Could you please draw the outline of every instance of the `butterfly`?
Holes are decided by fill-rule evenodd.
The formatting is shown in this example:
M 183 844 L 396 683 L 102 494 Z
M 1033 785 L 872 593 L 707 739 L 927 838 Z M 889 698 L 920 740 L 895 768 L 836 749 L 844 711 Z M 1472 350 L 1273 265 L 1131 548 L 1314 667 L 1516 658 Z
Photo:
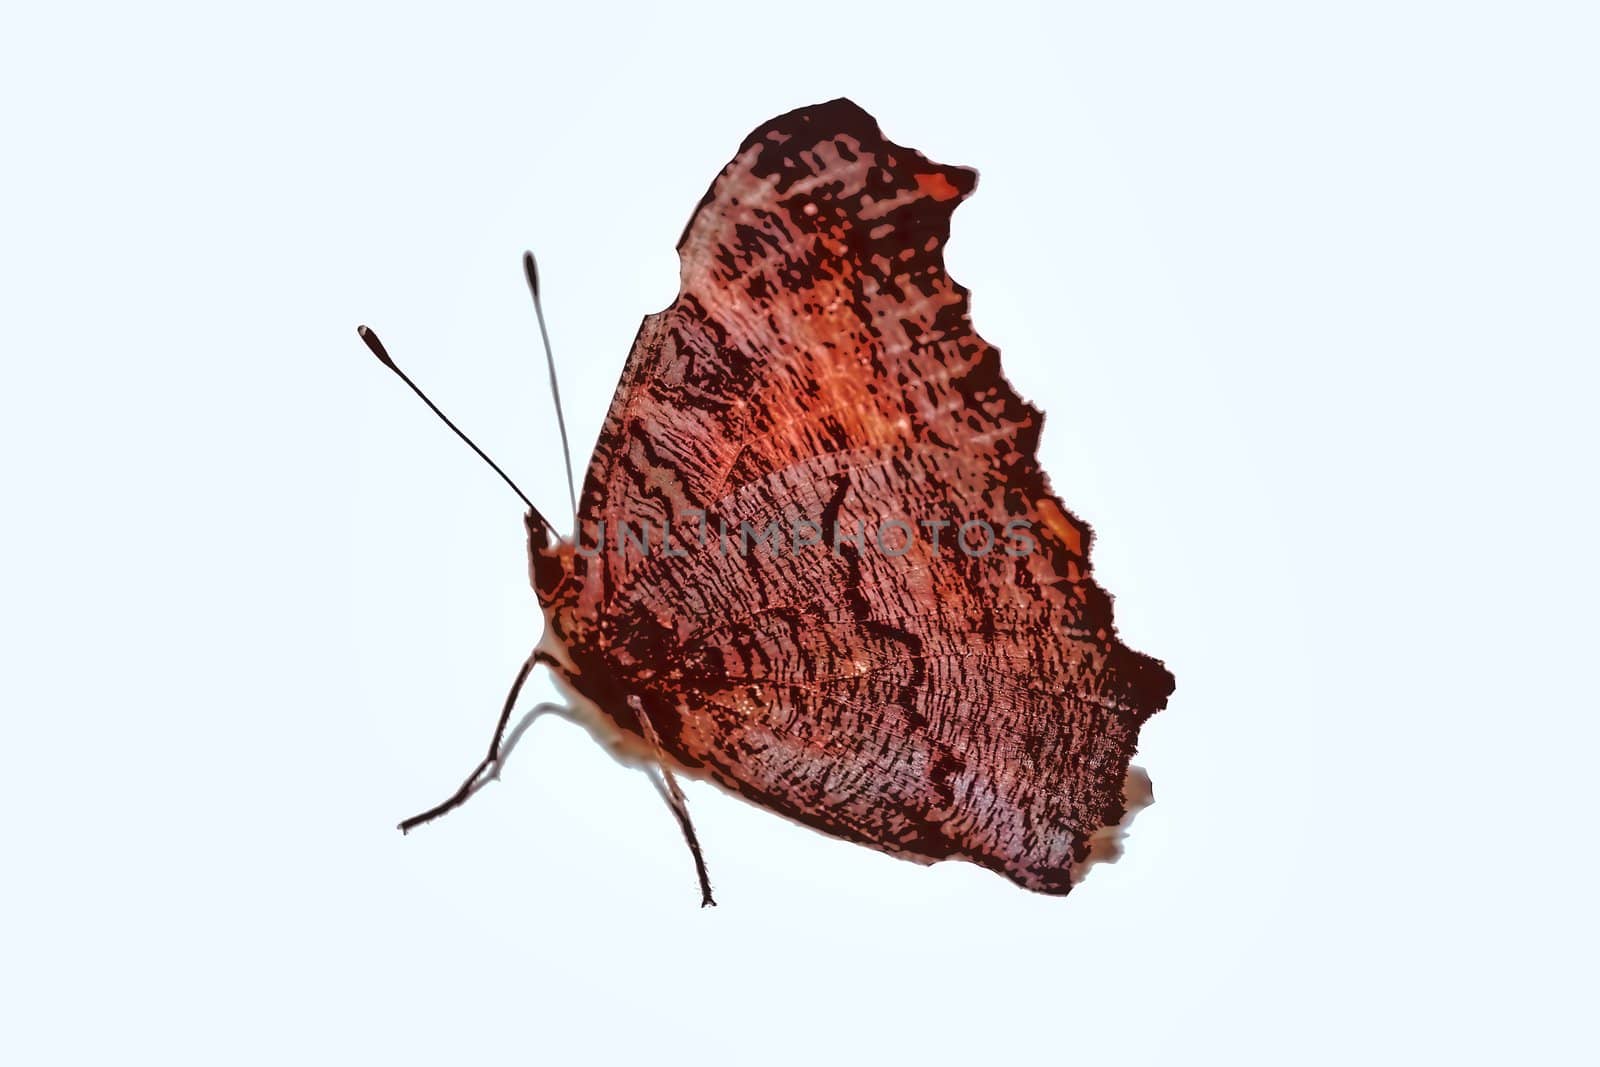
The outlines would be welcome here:
M 867 111 L 840 98 L 773 118 L 748 136 L 695 209 L 679 242 L 682 288 L 671 307 L 643 319 L 577 498 L 577 534 L 564 539 L 529 501 L 526 519 L 532 584 L 547 621 L 544 636 L 517 676 L 486 757 L 452 798 L 401 825 L 408 830 L 456 806 L 497 772 L 512 706 L 533 667 L 547 665 L 576 717 L 619 756 L 654 772 L 694 856 L 703 904 L 714 903 L 709 876 L 677 775 L 707 780 L 759 806 L 832 836 L 918 862 L 967 859 L 1038 893 L 1066 894 L 1093 863 L 1118 856 L 1121 828 L 1152 796 L 1148 777 L 1130 762 L 1142 723 L 1165 706 L 1175 681 L 1160 662 L 1123 646 L 1113 628 L 1111 599 L 1090 576 L 1091 529 L 1056 498 L 1036 458 L 1042 418 L 1002 376 L 998 352 L 973 330 L 967 292 L 944 271 L 952 210 L 973 191 L 978 176 L 888 141 Z M 413 387 L 370 331 L 361 327 L 370 348 Z M 536 268 L 526 260 L 543 330 Z

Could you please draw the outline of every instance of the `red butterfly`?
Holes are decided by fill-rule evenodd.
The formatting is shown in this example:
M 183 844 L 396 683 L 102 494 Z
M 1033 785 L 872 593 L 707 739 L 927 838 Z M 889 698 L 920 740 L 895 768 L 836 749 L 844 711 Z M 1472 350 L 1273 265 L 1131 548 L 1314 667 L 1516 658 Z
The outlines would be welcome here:
M 782 115 L 754 131 L 712 184 L 681 237 L 682 292 L 670 307 L 643 320 L 577 501 L 578 538 L 564 541 L 530 502 L 526 519 L 533 585 L 548 620 L 544 638 L 518 674 L 485 759 L 451 799 L 401 825 L 407 830 L 456 806 L 496 773 L 513 704 L 532 667 L 546 663 L 591 732 L 626 758 L 656 769 L 695 858 L 704 904 L 712 903 L 710 883 L 675 773 L 708 779 L 754 803 L 829 834 L 921 862 L 966 858 L 1039 892 L 1066 893 L 1095 861 L 1116 858 L 1120 826 L 1151 798 L 1148 777 L 1129 764 L 1142 722 L 1165 705 L 1174 681 L 1162 665 L 1116 640 L 1109 597 L 1089 576 L 1090 529 L 1057 501 L 1035 459 L 1042 415 L 1017 397 L 1000 371 L 998 353 L 971 329 L 967 292 L 944 272 L 943 253 L 953 209 L 976 185 L 975 171 L 938 165 L 885 139 L 868 113 L 843 98 Z M 362 338 L 404 380 L 373 333 Z M 537 307 L 537 272 L 526 260 Z

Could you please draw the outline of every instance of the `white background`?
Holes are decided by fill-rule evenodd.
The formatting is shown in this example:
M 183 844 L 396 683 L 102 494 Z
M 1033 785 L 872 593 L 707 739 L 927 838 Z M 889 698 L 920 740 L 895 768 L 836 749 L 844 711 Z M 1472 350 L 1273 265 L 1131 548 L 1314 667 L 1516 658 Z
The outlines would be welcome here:
M 0 1057 L 11 1063 L 974 1063 L 1591 1062 L 1594 960 L 1594 435 L 1597 257 L 1596 15 L 1586 4 L 1387 3 L 909 5 L 397 6 L 36 5 L 0 23 L 5 619 Z M 1033 896 L 968 865 L 917 867 L 795 827 L 697 783 L 687 789 L 723 906 L 701 912 L 678 831 L 648 782 L 555 718 L 534 725 L 500 781 L 446 821 L 403 839 L 394 822 L 445 794 L 480 754 L 509 677 L 539 634 L 517 503 L 358 344 L 356 323 L 378 327 L 395 356 L 555 515 L 566 509 L 559 449 L 517 257 L 537 250 L 578 461 L 586 459 L 639 319 L 676 294 L 675 243 L 690 209 L 748 131 L 772 115 L 844 94 L 902 143 L 983 172 L 979 192 L 957 212 L 948 260 L 1019 391 L 1048 412 L 1042 458 L 1063 498 L 1099 530 L 1095 564 L 1129 644 L 1166 659 L 1179 688 L 1140 746 L 1158 801 L 1135 825 L 1127 856 L 1065 899 Z

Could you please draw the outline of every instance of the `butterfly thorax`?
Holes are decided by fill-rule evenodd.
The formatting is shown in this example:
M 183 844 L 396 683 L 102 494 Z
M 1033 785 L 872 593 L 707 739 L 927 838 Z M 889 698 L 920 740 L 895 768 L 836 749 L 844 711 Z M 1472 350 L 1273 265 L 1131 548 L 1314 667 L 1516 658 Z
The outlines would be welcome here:
M 630 701 L 643 698 L 653 706 L 657 703 L 638 684 L 640 678 L 624 678 L 604 652 L 611 644 L 602 624 L 594 618 L 592 607 L 583 603 L 583 572 L 573 543 L 550 536 L 530 515 L 528 523 L 531 582 L 545 616 L 545 631 L 538 647 L 575 715 L 620 759 L 634 764 L 654 758 L 644 739 L 643 731 Z M 675 727 L 678 716 L 657 710 L 651 716 Z

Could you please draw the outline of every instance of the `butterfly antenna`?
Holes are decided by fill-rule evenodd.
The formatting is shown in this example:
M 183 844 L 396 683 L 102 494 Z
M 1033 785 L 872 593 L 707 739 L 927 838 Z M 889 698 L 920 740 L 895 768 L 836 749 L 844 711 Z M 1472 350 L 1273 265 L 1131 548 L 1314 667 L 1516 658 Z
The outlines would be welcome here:
M 548 530 L 550 526 L 528 497 L 495 461 L 491 458 L 450 419 L 391 358 L 376 333 L 364 325 L 358 327 L 358 335 L 378 359 L 393 372 L 428 406 L 430 410 L 479 456 L 520 497 L 538 524 Z
M 549 372 L 550 382 L 561 440 L 572 510 L 576 517 L 578 510 L 572 461 L 567 430 L 565 424 L 553 354 L 542 306 L 536 260 L 531 251 L 525 251 L 523 259 L 524 270 L 533 301 Z

